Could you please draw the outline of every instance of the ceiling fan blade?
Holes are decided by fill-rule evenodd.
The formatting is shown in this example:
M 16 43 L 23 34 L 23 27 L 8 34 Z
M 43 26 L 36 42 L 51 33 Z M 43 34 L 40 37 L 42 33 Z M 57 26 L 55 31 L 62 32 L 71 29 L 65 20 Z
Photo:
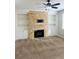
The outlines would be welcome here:
M 55 3 L 57 4 L 53 4 L 52 6 L 56 6 L 61 4 L 59 3 Z
M 47 6 L 47 4 L 43 3 L 43 4 Z
M 47 2 L 50 2 L 50 0 L 47 0 Z
M 57 9 L 59 7 L 51 7 Z

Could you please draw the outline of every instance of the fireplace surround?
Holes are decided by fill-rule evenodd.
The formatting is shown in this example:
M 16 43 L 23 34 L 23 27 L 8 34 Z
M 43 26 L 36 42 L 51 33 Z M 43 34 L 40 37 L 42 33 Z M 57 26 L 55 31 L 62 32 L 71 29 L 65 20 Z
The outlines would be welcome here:
M 28 25 L 28 37 L 29 39 L 33 39 L 43 37 L 47 37 L 48 35 L 48 12 L 46 11 L 30 11 L 27 13 Z

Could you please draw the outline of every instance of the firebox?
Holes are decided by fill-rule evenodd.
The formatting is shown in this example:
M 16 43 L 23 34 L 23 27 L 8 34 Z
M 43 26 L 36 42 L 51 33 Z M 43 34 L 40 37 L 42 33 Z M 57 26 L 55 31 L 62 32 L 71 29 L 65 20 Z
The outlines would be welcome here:
M 38 30 L 34 31 L 34 36 L 35 38 L 44 37 L 44 30 Z

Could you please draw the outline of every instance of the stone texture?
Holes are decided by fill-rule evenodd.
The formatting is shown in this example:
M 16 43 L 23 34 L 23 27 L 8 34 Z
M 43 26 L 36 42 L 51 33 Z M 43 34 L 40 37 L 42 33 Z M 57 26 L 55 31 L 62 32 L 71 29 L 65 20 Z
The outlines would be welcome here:
M 30 11 L 27 13 L 28 23 L 28 35 L 29 39 L 35 39 L 34 36 L 34 32 L 35 30 L 44 29 L 44 36 L 47 37 L 48 35 L 48 13 L 43 11 Z M 42 23 L 37 23 L 38 18 L 39 19 L 43 19 L 44 22 Z

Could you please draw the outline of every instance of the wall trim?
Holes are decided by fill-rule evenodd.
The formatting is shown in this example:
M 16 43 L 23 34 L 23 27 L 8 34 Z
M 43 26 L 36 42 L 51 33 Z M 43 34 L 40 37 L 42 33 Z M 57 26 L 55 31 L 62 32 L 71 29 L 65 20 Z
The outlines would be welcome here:
M 58 34 L 56 35 L 62 38 L 64 38 L 64 35 Z

